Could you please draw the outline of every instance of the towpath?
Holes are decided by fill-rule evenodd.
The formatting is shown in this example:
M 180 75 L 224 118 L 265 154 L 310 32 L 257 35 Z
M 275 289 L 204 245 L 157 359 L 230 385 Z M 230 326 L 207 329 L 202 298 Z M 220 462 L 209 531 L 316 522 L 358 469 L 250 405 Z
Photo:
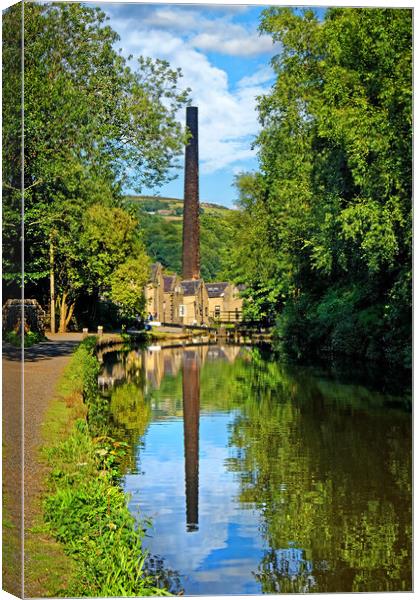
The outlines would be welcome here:
M 24 379 L 24 443 L 23 447 L 24 469 L 24 513 L 26 530 L 34 524 L 34 518 L 38 511 L 44 471 L 39 455 L 39 450 L 42 440 L 41 434 L 43 421 L 48 407 L 53 398 L 58 381 L 73 351 L 82 338 L 82 333 L 48 335 L 48 340 L 25 350 Z M 22 380 L 21 351 L 8 344 L 4 344 L 2 365 L 3 373 L 3 484 L 6 506 L 6 513 L 11 525 L 9 533 L 13 532 L 16 538 L 11 558 L 15 564 L 11 572 L 4 574 L 3 587 L 9 591 L 18 590 L 16 579 L 20 579 L 18 574 L 21 557 L 19 548 L 22 489 L 22 473 L 20 465 L 22 456 Z

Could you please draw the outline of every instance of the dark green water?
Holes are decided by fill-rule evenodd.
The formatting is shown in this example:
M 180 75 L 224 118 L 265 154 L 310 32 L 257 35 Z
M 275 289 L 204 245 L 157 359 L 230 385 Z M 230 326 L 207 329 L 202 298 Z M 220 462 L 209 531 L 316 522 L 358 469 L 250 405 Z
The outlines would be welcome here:
M 255 348 L 204 346 L 189 348 L 140 350 L 105 354 L 101 383 L 110 402 L 113 428 L 130 443 L 131 453 L 127 458 L 124 488 L 131 494 L 130 509 L 138 518 L 151 517 L 153 523 L 146 541 L 156 567 L 175 592 L 182 587 L 186 594 L 382 591 L 411 590 L 411 432 L 410 395 L 383 392 L 383 376 L 372 385 L 368 377 L 326 375 L 318 369 L 287 366 L 268 353 Z

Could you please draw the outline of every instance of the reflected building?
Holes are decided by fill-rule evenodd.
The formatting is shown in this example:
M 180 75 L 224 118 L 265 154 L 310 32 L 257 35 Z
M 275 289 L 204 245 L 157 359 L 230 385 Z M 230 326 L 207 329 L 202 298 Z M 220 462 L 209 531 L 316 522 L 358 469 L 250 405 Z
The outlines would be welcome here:
M 224 345 L 226 346 L 222 346 L 222 350 L 225 356 L 229 363 L 234 363 L 241 351 L 241 347 L 238 345 Z
M 311 561 L 306 560 L 304 554 L 304 550 L 300 548 L 291 547 L 283 549 L 276 550 L 277 568 L 278 572 L 283 576 L 293 579 L 303 572 L 308 573 L 312 573 L 312 565 Z
M 206 361 L 208 353 L 209 347 L 208 345 L 198 345 L 196 349 L 197 353 L 199 356 L 199 361 L 200 366 L 204 365 Z
M 171 349 L 167 349 L 163 354 L 164 358 L 164 376 L 169 376 L 176 377 L 182 365 L 183 349 L 179 348 L 175 348 Z
M 100 375 L 98 377 L 98 384 L 99 388 L 103 391 L 112 388 L 119 383 L 126 381 L 126 369 L 125 364 L 122 360 L 121 362 L 105 362 L 103 363 Z
M 150 347 L 145 350 L 143 355 L 144 359 L 144 364 L 146 387 L 147 392 L 150 388 L 155 389 L 159 388 L 164 375 L 164 363 L 163 354 L 160 349 Z
M 187 532 L 198 531 L 199 473 L 199 427 L 200 405 L 200 360 L 199 355 L 196 349 L 184 350 L 183 367 L 183 399 L 184 433 L 185 471 L 186 518 Z

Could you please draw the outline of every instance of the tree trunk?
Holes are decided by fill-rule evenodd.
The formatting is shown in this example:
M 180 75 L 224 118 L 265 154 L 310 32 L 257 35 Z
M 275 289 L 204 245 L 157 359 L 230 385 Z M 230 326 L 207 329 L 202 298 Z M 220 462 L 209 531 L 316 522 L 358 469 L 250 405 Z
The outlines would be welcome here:
M 52 241 L 52 234 L 50 237 L 50 330 L 53 335 L 56 331 L 55 316 L 55 274 L 54 270 L 55 266 L 55 258 L 53 240 Z
M 68 296 L 67 292 L 63 292 L 61 299 L 60 306 L 60 318 L 59 333 L 65 333 L 70 322 L 73 314 L 75 303 L 67 304 L 67 296 Z

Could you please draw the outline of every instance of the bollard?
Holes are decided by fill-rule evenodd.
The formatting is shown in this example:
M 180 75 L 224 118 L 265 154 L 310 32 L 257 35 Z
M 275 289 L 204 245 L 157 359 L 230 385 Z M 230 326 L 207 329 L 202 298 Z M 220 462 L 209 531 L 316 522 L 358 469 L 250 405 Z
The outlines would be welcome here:
M 83 328 L 83 339 L 87 337 L 88 335 L 88 328 Z
M 99 336 L 102 336 L 103 334 L 103 326 L 98 326 L 98 328 L 97 332 Z

